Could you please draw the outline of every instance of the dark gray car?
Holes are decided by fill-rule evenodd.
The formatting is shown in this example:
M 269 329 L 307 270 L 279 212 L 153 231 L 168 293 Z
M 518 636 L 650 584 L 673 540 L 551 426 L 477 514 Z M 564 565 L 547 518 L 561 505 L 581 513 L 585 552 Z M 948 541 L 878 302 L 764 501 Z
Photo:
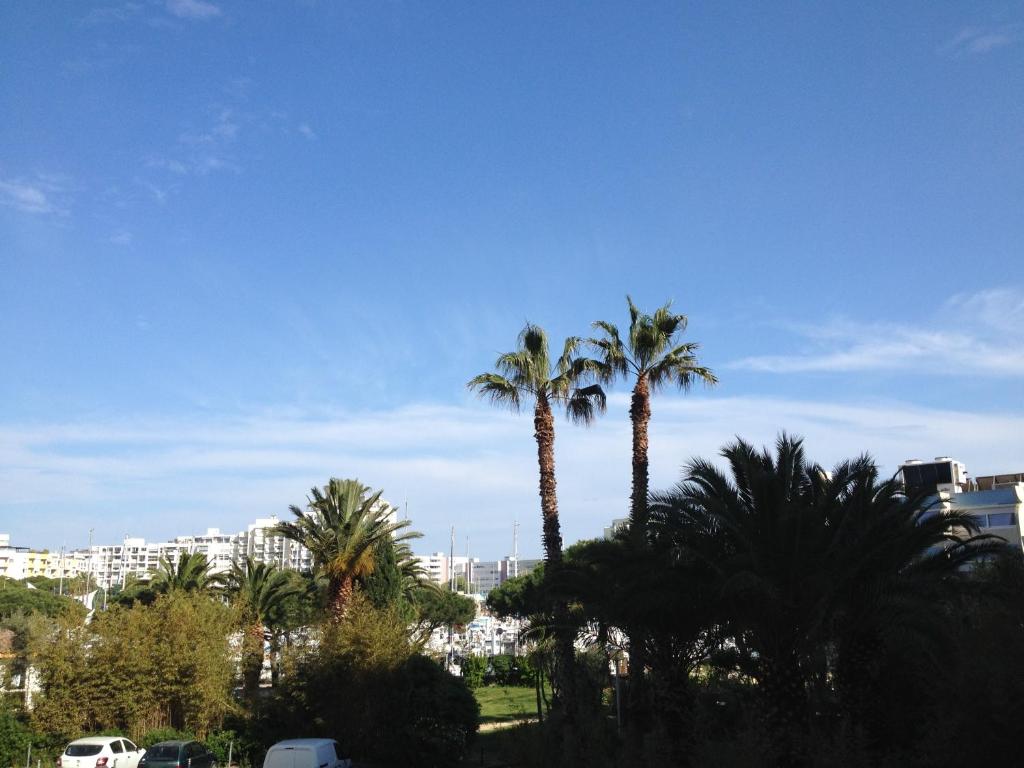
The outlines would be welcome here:
M 196 741 L 165 741 L 154 745 L 148 749 L 139 764 L 138 768 L 216 768 L 216 762 L 212 753 L 202 744 Z

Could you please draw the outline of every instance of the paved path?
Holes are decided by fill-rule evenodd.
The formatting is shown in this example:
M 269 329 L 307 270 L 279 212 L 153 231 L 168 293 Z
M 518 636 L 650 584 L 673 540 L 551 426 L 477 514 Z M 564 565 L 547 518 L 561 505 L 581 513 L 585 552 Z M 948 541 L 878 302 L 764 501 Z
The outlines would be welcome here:
M 524 724 L 537 722 L 536 716 L 526 717 L 513 720 L 482 723 L 478 728 L 480 733 L 511 728 Z

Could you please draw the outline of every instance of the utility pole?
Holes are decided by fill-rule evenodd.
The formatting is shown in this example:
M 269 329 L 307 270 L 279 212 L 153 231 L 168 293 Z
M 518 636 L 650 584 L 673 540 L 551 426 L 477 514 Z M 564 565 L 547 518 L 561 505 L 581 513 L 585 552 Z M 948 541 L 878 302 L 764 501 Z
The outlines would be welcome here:
M 509 576 L 513 578 L 518 576 L 518 532 L 519 524 L 517 520 L 515 520 L 513 526 L 513 568 L 514 572 Z
M 448 563 L 449 571 L 449 587 L 451 592 L 455 592 L 454 569 L 453 563 L 454 555 L 455 529 L 453 525 L 451 528 L 450 547 L 450 554 Z M 453 623 L 449 623 L 449 627 L 448 650 L 446 656 L 446 669 L 450 672 L 453 659 L 454 649 Z
M 59 595 L 63 596 L 64 568 L 65 543 L 62 543 L 61 552 L 59 563 Z
M 94 528 L 89 528 L 89 555 L 87 573 L 87 578 L 85 586 L 85 592 L 82 598 L 87 598 L 88 593 L 91 585 L 91 579 L 94 562 L 94 557 L 92 549 L 93 543 L 93 538 Z

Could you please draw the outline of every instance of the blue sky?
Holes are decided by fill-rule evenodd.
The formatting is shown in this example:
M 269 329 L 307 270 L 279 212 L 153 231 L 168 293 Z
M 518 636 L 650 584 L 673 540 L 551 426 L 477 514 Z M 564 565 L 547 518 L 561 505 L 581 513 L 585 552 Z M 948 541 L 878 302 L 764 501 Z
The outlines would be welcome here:
M 447 547 L 449 525 L 482 557 L 498 557 L 511 548 L 512 520 L 519 518 L 523 553 L 540 552 L 531 420 L 494 412 L 465 393 L 464 383 L 511 345 L 526 319 L 557 335 L 585 334 L 594 318 L 626 323 L 625 293 L 649 309 L 672 298 L 723 384 L 715 389 L 655 401 L 651 472 L 656 486 L 674 482 L 687 457 L 710 454 L 735 434 L 767 442 L 782 428 L 806 435 L 811 454 L 826 464 L 868 450 L 890 469 L 909 456 L 956 455 L 975 473 L 1024 470 L 1024 277 L 1024 7 L 1019 3 L 713 3 L 578 3 L 230 2 L 136 0 L 110 3 L 7 3 L 0 11 L 0 358 L 0 529 L 24 546 L 84 545 L 91 526 L 102 541 L 243 528 L 254 517 L 280 514 L 331 475 L 357 476 L 408 509 L 428 551 Z M 565 539 L 592 536 L 625 510 L 629 488 L 626 401 L 620 392 L 603 421 L 588 431 L 562 426 L 557 440 Z

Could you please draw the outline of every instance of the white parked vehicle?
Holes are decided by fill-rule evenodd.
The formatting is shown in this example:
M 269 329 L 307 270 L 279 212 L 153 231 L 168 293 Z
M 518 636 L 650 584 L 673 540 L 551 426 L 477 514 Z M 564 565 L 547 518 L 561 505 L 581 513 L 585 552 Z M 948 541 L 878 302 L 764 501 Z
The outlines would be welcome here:
M 135 768 L 146 751 L 125 738 L 104 736 L 82 738 L 70 743 L 56 762 L 57 768 Z
M 340 758 L 338 743 L 332 739 L 312 738 L 286 740 L 275 744 L 269 749 L 264 760 L 263 768 L 351 768 L 352 763 L 350 759 Z

